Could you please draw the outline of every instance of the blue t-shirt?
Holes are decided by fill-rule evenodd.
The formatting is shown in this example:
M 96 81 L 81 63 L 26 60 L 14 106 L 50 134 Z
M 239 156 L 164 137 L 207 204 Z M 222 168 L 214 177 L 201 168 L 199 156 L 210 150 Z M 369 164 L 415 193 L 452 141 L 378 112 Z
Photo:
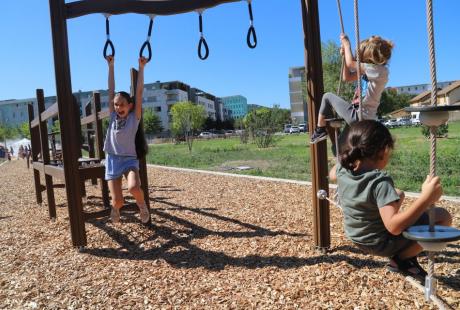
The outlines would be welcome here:
M 400 199 L 394 187 L 393 181 L 389 175 L 383 171 L 377 169 L 359 173 L 354 172 L 344 168 L 339 164 L 337 166 L 337 183 L 339 191 L 339 197 L 344 214 L 344 227 L 346 236 L 353 241 L 360 244 L 370 246 L 375 245 L 383 241 L 389 233 L 384 224 L 379 211 L 380 208 Z
M 110 119 L 105 141 L 104 146 L 104 151 L 109 154 L 112 154 L 122 156 L 137 156 L 136 151 L 135 142 L 135 138 L 138 127 L 140 120 L 136 116 L 134 111 L 131 111 L 126 118 L 119 118 L 116 112 L 111 112 Z

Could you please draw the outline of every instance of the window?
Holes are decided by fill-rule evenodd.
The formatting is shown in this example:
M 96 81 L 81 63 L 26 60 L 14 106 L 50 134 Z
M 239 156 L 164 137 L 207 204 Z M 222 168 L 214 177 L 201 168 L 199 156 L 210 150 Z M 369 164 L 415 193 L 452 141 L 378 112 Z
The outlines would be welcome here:
M 154 111 L 157 112 L 161 112 L 161 107 L 154 107 Z

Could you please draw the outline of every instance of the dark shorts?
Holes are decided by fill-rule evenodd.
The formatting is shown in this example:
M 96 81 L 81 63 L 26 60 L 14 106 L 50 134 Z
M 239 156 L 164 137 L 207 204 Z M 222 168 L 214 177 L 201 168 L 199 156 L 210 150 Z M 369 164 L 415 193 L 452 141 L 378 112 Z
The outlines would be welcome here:
M 123 176 L 123 174 L 131 170 L 139 171 L 139 161 L 136 157 L 128 156 L 120 156 L 112 154 L 107 154 L 105 161 L 105 179 L 106 181 L 117 179 Z
M 368 246 L 355 243 L 359 248 L 367 253 L 379 256 L 387 257 L 391 257 L 397 254 L 403 250 L 416 243 L 416 241 L 411 240 L 404 238 L 402 234 L 396 236 L 388 233 L 386 240 L 374 246 Z M 429 216 L 425 211 L 420 217 L 413 225 L 429 225 Z

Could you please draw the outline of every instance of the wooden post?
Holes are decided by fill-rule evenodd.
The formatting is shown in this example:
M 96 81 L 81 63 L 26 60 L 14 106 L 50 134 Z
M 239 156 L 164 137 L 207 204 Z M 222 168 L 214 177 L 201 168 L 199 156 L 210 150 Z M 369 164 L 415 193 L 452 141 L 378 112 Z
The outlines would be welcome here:
M 89 158 L 96 158 L 95 151 L 95 140 L 94 135 L 95 135 L 94 131 L 93 124 L 97 122 L 97 114 L 95 120 L 95 122 L 86 124 L 86 135 L 88 149 L 87 147 Z M 92 103 L 94 99 L 94 96 L 92 100 L 91 99 L 91 104 L 86 104 L 84 108 L 85 112 L 85 116 L 88 116 L 93 114 L 94 108 L 93 110 L 93 105 Z M 92 185 L 97 185 L 97 178 L 92 178 L 91 181 Z
M 85 246 L 87 243 L 83 214 L 81 194 L 81 185 L 78 167 L 78 158 L 80 143 L 72 143 L 80 140 L 80 132 L 77 133 L 73 132 L 77 127 L 76 123 L 76 117 L 73 113 L 68 113 L 69 107 L 74 104 L 74 99 L 72 94 L 67 33 L 66 14 L 65 0 L 49 0 L 54 60 L 56 87 L 56 91 L 60 123 L 61 139 L 65 181 L 72 240 L 73 246 Z
M 101 110 L 100 96 L 99 92 L 94 92 L 92 100 L 91 99 L 92 112 L 95 116 L 94 130 L 94 141 L 95 145 L 96 157 L 100 160 L 104 159 L 105 155 L 103 149 L 103 135 L 102 122 L 99 117 L 99 113 Z M 111 208 L 109 198 L 108 182 L 104 178 L 100 178 L 102 194 L 103 203 L 105 208 L 109 209 Z
M 48 141 L 48 135 L 47 120 L 43 120 L 41 115 L 45 110 L 45 106 L 44 93 L 42 89 L 37 89 L 36 94 L 38 109 L 38 116 L 40 137 L 41 149 L 42 160 L 43 166 L 43 172 L 45 179 L 45 183 L 47 196 L 49 216 L 52 220 L 56 218 L 56 211 L 53 180 L 52 176 L 45 173 L 45 167 L 50 164 L 50 159 Z
M 41 148 L 40 147 L 40 134 L 38 126 L 32 128 L 32 122 L 34 118 L 33 104 L 28 104 L 29 128 L 30 132 L 32 153 L 32 161 L 34 162 L 38 161 L 38 152 Z M 41 191 L 42 192 L 40 180 L 40 174 L 39 170 L 38 170 L 33 167 L 34 181 L 35 190 L 37 203 L 39 204 L 43 203 Z
M 305 58 L 305 68 L 307 83 L 308 120 L 310 133 L 311 135 L 316 127 L 317 117 L 324 89 L 323 90 L 321 46 L 318 7 L 318 0 L 301 0 L 304 36 Z M 316 195 L 319 189 L 323 189 L 328 191 L 329 187 L 327 176 L 328 172 L 327 163 L 327 154 L 326 143 L 321 142 L 314 145 L 310 145 L 311 155 L 312 186 L 314 238 L 315 244 L 319 249 L 325 250 L 330 247 L 330 212 L 327 200 L 319 200 Z
M 141 186 L 144 193 L 144 199 L 148 208 L 150 208 L 150 203 L 148 187 L 148 181 L 147 172 L 146 159 L 144 155 L 143 157 L 139 159 L 139 171 L 141 183 Z M 131 96 L 135 96 L 137 84 L 137 77 L 138 71 L 133 68 L 132 67 L 130 72 L 131 76 L 131 88 L 130 90 Z M 139 130 L 143 130 L 143 121 L 142 116 L 139 125 Z

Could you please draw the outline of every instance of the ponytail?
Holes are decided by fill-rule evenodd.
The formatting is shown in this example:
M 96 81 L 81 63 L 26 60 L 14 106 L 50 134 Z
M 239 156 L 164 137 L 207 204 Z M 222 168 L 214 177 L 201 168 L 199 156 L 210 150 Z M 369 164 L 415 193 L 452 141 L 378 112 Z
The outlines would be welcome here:
M 362 121 L 356 122 L 351 125 L 344 142 L 340 149 L 339 158 L 340 164 L 345 168 L 349 170 L 354 170 L 356 161 L 365 159 L 378 160 L 379 153 L 387 147 L 392 149 L 394 146 L 394 141 L 388 129 L 384 125 L 377 121 L 373 120 L 366 120 Z

